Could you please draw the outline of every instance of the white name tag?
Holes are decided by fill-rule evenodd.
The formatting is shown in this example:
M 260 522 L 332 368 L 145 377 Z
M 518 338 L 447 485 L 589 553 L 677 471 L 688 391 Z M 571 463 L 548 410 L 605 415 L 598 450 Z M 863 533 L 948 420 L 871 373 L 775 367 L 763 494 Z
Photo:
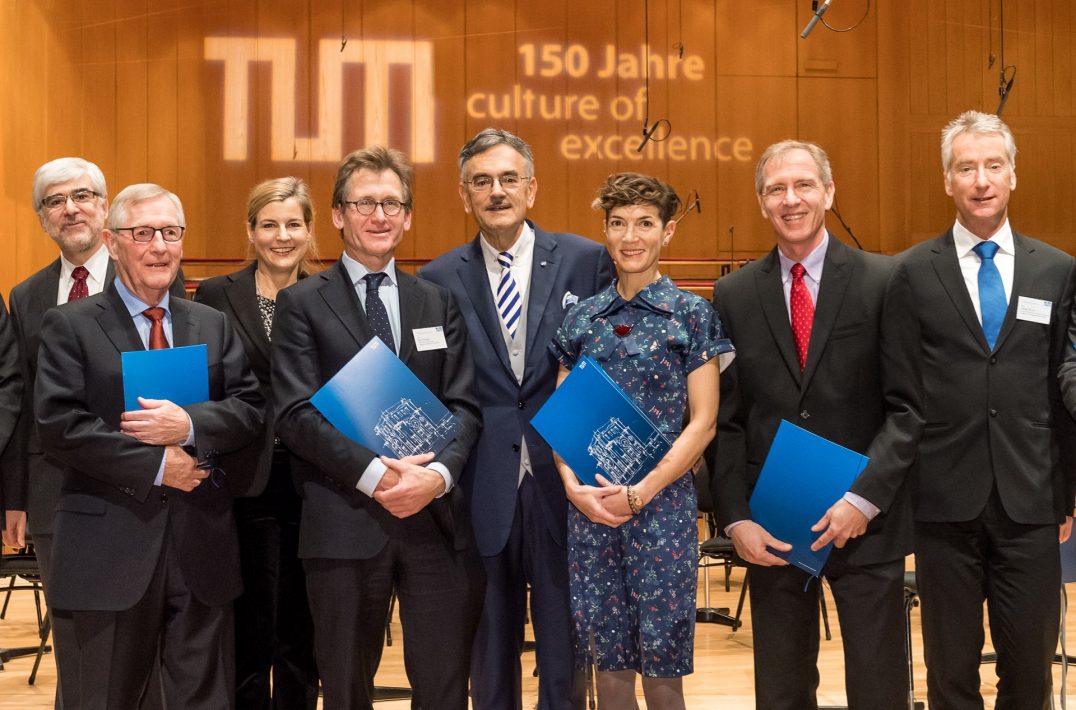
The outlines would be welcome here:
M 433 327 L 421 328 L 412 329 L 417 351 L 423 351 L 441 349 L 447 348 L 447 345 L 442 325 Z
M 1039 323 L 1048 325 L 1050 322 L 1053 303 L 1050 301 L 1030 298 L 1023 296 L 1019 296 L 1016 317 L 1017 319 Z

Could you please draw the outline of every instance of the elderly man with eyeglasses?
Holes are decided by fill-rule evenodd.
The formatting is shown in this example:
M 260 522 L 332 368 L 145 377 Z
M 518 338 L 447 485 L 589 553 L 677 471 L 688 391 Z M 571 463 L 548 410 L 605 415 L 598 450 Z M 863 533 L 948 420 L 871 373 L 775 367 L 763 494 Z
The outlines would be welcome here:
M 48 580 L 50 608 L 69 616 L 74 642 L 57 645 L 61 668 L 75 669 L 76 687 L 65 681 L 64 702 L 80 707 L 135 708 L 147 693 L 158 652 L 161 660 L 160 688 L 167 708 L 215 710 L 233 705 L 232 603 L 241 589 L 236 529 L 223 472 L 213 466 L 217 456 L 252 442 L 262 425 L 263 400 L 241 344 L 224 315 L 213 308 L 169 295 L 182 258 L 185 217 L 178 197 L 155 184 L 130 185 L 117 195 L 100 236 L 114 262 L 116 278 L 100 293 L 47 310 L 42 324 L 34 410 L 43 451 L 62 468 L 62 486 L 55 510 L 52 564 Z M 182 407 L 166 399 L 138 399 L 140 408 L 125 407 L 122 352 L 205 345 L 209 399 Z M 183 373 L 162 371 L 159 378 L 183 377 Z
M 574 668 L 568 595 L 567 530 L 567 498 L 550 449 L 528 422 L 556 388 L 558 363 L 546 348 L 571 305 L 598 292 L 612 281 L 613 267 L 604 247 L 578 235 L 546 232 L 525 218 L 535 199 L 538 187 L 530 145 L 505 130 L 486 128 L 464 145 L 459 154 L 460 180 L 458 188 L 465 212 L 474 216 L 479 232 L 473 240 L 429 263 L 419 275 L 451 290 L 463 309 L 476 368 L 482 379 L 477 391 L 485 425 L 459 482 L 470 500 L 474 532 L 489 582 L 470 669 L 472 704 L 476 710 L 518 707 L 521 701 L 521 662 L 529 586 L 531 616 L 538 649 L 539 709 L 583 708 L 582 673 Z
M 29 530 L 43 576 L 46 598 L 50 598 L 48 579 L 52 561 L 53 513 L 60 494 L 63 467 L 44 454 L 33 418 L 33 399 L 41 325 L 46 312 L 55 306 L 100 293 L 114 280 L 114 266 L 100 237 L 109 205 L 106 180 L 98 165 L 78 157 L 62 157 L 43 164 L 35 173 L 32 186 L 32 206 L 45 233 L 58 245 L 61 254 L 53 261 L 15 286 L 10 295 L 11 315 L 19 347 L 18 365 L 24 385 L 18 422 L 0 460 L 6 513 L 3 540 L 8 546 L 23 548 Z M 54 646 L 72 642 L 68 620 L 64 615 L 52 613 Z M 66 674 L 58 652 L 57 707 L 62 707 L 62 686 L 69 680 L 75 693 L 79 687 L 73 671 Z M 172 298 L 184 298 L 183 275 L 180 269 L 171 287 Z M 148 693 L 142 708 L 159 707 L 159 694 Z M 0 433 L 4 430 L 0 416 Z

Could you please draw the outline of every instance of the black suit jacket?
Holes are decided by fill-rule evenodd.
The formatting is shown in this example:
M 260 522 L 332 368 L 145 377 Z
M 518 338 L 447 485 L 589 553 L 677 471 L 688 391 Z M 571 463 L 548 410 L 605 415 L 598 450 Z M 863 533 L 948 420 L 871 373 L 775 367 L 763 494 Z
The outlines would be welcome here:
M 0 451 L 7 446 L 16 428 L 22 405 L 24 379 L 21 371 L 17 332 L 13 321 L 0 296 Z M 7 509 L 16 510 L 24 510 L 19 505 L 25 498 L 20 486 L 21 480 L 16 469 L 9 470 L 4 461 L 0 458 L 0 513 Z
M 380 504 L 356 489 L 356 483 L 376 453 L 344 437 L 310 402 L 310 398 L 373 337 L 358 297 L 342 262 L 279 293 L 274 323 L 272 385 L 276 401 L 277 433 L 293 453 L 292 472 L 301 483 L 304 499 L 298 552 L 302 558 L 368 559 L 384 548 L 393 519 Z M 397 270 L 401 324 L 400 358 L 460 421 L 459 434 L 437 457 L 457 480 L 482 425 L 478 405 L 472 392 L 474 375 L 468 347 L 466 325 L 454 298 L 444 288 Z M 463 496 L 457 486 L 433 502 L 427 507 L 449 542 L 459 549 L 467 547 L 471 536 Z M 417 351 L 412 329 L 443 326 L 447 348 Z
M 421 270 L 421 276 L 450 289 L 462 307 L 470 336 L 471 351 L 478 373 L 476 392 L 482 408 L 483 429 L 459 482 L 468 495 L 473 525 L 480 554 L 490 556 L 499 553 L 506 543 L 515 517 L 521 451 L 518 443 L 525 436 L 535 482 L 541 492 L 543 518 L 548 532 L 562 547 L 566 545 L 567 517 L 566 495 L 549 446 L 530 426 L 530 420 L 555 390 L 558 365 L 548 348 L 569 307 L 577 300 L 565 301 L 567 295 L 583 301 L 611 283 L 614 271 L 606 250 L 594 241 L 571 234 L 547 233 L 534 226 L 535 239 L 527 309 L 525 365 L 522 382 L 517 382 L 510 364 L 483 257 L 480 237 L 439 257 Z
M 211 278 L 201 282 L 194 296 L 195 301 L 208 305 L 226 314 L 239 336 L 266 403 L 263 435 L 246 447 L 222 458 L 221 465 L 228 473 L 228 484 L 235 496 L 257 496 L 263 492 L 267 484 L 271 467 L 275 435 L 272 396 L 270 384 L 270 340 L 266 335 L 257 301 L 255 275 L 257 264 L 253 263 L 233 274 Z
M 906 325 L 894 305 L 907 298 L 907 283 L 894 275 L 896 260 L 851 249 L 830 235 L 823 269 L 805 370 L 801 374 L 784 297 L 777 250 L 714 283 L 714 305 L 738 354 L 722 375 L 718 433 L 709 453 L 718 516 L 723 525 L 751 517 L 748 501 L 779 424 L 782 418 L 871 458 L 869 464 L 849 489 L 882 509 L 865 534 L 832 553 L 858 565 L 900 559 L 911 550 L 911 516 L 905 477 L 914 455 L 920 429 L 918 377 L 915 370 L 914 341 L 907 338 Z
M 15 286 L 10 295 L 11 314 L 19 344 L 19 363 L 24 386 L 20 413 L 14 433 L 0 456 L 0 471 L 3 479 L 7 509 L 27 511 L 29 531 L 34 535 L 47 535 L 52 533 L 53 511 L 60 494 L 62 465 L 44 455 L 33 414 L 34 393 L 41 328 L 46 312 L 55 307 L 62 261 L 57 259 Z M 171 298 L 185 298 L 184 277 L 181 268 L 170 291 Z M 104 283 L 105 291 L 110 287 L 115 275 L 113 262 L 109 259 Z
M 1020 524 L 1053 524 L 1073 509 L 1074 437 L 1072 419 L 1064 407 L 1057 375 L 1063 361 L 1073 362 L 1067 336 L 1076 275 L 1074 258 L 1040 241 L 1014 234 L 1015 264 L 1010 304 L 993 351 L 988 347 L 959 266 L 951 230 L 944 235 L 911 247 L 900 256 L 912 290 L 908 308 L 915 313 L 909 338 L 916 342 L 924 383 L 923 411 L 925 423 L 914 473 L 916 520 L 931 522 L 960 522 L 974 519 L 983 511 L 994 484 L 1008 516 Z M 1044 324 L 1016 318 L 1020 297 L 1050 301 L 1050 323 Z M 1070 376 L 1066 390 L 1070 403 L 1076 400 Z
M 131 607 L 142 597 L 156 568 L 165 534 L 169 534 L 191 591 L 203 605 L 220 605 L 233 599 L 240 591 L 238 547 L 228 488 L 207 479 L 190 493 L 153 485 L 164 454 L 163 447 L 144 444 L 119 432 L 119 419 L 124 409 L 120 352 L 144 349 L 135 325 L 113 285 L 101 294 L 46 311 L 42 329 L 34 407 L 42 445 L 47 454 L 63 466 L 63 484 L 55 514 L 52 570 L 50 574 L 50 602 L 60 609 L 120 611 Z M 193 422 L 199 460 L 242 446 L 255 437 L 262 422 L 261 397 L 242 348 L 223 314 L 200 304 L 176 298 L 169 303 L 173 316 L 173 339 L 176 346 L 205 343 L 208 347 L 210 401 L 183 407 Z

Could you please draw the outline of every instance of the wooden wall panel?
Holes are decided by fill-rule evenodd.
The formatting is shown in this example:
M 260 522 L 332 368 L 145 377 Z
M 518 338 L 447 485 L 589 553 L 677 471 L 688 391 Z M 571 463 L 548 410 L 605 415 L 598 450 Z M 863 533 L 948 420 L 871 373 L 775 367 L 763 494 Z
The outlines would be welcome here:
M 703 211 L 687 217 L 667 256 L 681 261 L 668 269 L 679 277 L 704 279 L 718 272 L 707 260 L 754 257 L 772 247 L 772 234 L 759 213 L 753 189 L 754 162 L 768 143 L 792 136 L 820 140 L 833 158 L 841 208 L 866 248 L 892 253 L 949 226 L 954 208 L 942 190 L 937 142 L 941 126 L 964 109 L 996 110 L 1002 18 L 994 0 L 910 0 L 904 3 L 874 3 L 864 23 L 839 35 L 819 26 L 806 41 L 798 37 L 811 7 L 807 0 L 649 0 L 620 1 L 505 3 L 501 0 L 209 0 L 200 4 L 180 0 L 9 0 L 1 4 L 0 89 L 17 100 L 0 117 L 0 194 L 12 217 L 0 230 L 12 258 L 0 262 L 0 293 L 55 256 L 55 247 L 42 233 L 27 198 L 35 167 L 60 155 L 82 155 L 102 165 L 113 194 L 130 182 L 159 181 L 184 199 L 190 229 L 184 250 L 194 277 L 234 267 L 197 261 L 243 259 L 246 193 L 260 180 L 294 173 L 310 182 L 318 209 L 316 229 L 323 257 L 339 255 L 340 241 L 328 215 L 335 161 L 376 134 L 410 153 L 426 135 L 420 119 L 433 119 L 432 148 L 417 160 L 415 221 L 400 256 L 428 259 L 472 237 L 475 225 L 458 203 L 456 153 L 464 141 L 489 124 L 514 129 L 534 146 L 539 189 L 533 217 L 542 227 L 601 237 L 600 218 L 588 205 L 607 173 L 629 169 L 659 174 L 686 196 L 698 189 Z M 1076 220 L 1065 207 L 1076 185 L 1076 41 L 1076 7 L 1066 0 L 1031 0 L 1005 4 L 1005 62 L 1018 68 L 1005 114 L 1020 143 L 1019 186 L 1013 201 L 1014 226 L 1070 249 L 1076 248 Z M 667 118 L 674 129 L 668 140 L 636 154 L 643 119 L 636 102 L 645 81 L 631 65 L 642 44 L 646 20 L 657 74 L 682 42 L 685 55 L 678 78 L 652 77 L 648 120 Z M 836 2 L 825 18 L 836 27 L 856 22 L 866 3 Z M 244 90 L 227 94 L 224 77 L 246 50 L 258 56 L 234 75 Z M 376 62 L 391 41 L 406 49 L 389 67 Z M 230 63 L 209 57 L 209 45 L 218 40 L 231 46 Z M 608 52 L 629 57 L 624 71 L 603 72 Z M 365 90 L 386 79 L 388 99 L 370 100 Z M 589 111 L 564 112 L 566 98 L 591 102 Z M 225 116 L 244 104 L 248 109 L 240 125 Z M 432 75 L 432 96 L 423 92 L 421 76 Z M 561 112 L 539 116 L 542 99 Z M 515 106 L 516 86 L 533 104 Z

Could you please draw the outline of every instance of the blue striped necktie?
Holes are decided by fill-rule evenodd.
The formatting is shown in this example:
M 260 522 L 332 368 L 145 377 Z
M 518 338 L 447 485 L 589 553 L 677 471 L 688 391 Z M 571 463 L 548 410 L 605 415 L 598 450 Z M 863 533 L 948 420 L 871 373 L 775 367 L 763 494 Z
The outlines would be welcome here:
M 497 262 L 501 267 L 501 272 L 496 294 L 497 300 L 497 309 L 510 337 L 514 340 L 516 336 L 517 328 L 521 312 L 521 298 L 514 278 L 511 272 L 513 257 L 511 253 L 506 251 L 498 253 Z
M 973 248 L 981 260 L 978 275 L 978 288 L 983 331 L 989 347 L 993 351 L 1008 307 L 1004 288 L 1000 274 L 994 262 L 994 257 L 999 248 L 997 243 L 990 241 L 982 241 Z

